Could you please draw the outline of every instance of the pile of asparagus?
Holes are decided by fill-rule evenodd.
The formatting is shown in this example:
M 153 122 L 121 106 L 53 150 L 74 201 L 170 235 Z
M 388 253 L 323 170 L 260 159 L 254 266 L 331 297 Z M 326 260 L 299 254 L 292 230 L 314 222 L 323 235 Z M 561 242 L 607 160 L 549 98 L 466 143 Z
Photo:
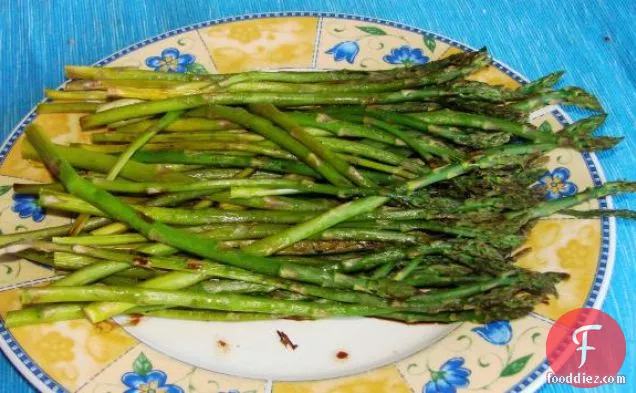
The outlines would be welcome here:
M 591 136 L 604 120 L 602 113 L 580 120 L 555 134 L 547 124 L 537 127 L 526 122 L 530 113 L 548 104 L 560 103 L 600 112 L 598 100 L 578 87 L 554 88 L 563 73 L 552 74 L 513 90 L 467 79 L 491 63 L 485 50 L 458 54 L 422 65 L 384 71 L 264 72 L 212 75 L 167 73 L 125 68 L 66 67 L 70 81 L 62 91 L 47 90 L 50 101 L 39 105 L 38 113 L 87 112 L 80 124 L 91 133 L 92 144 L 54 145 L 36 124 L 27 128 L 23 156 L 44 163 L 58 182 L 47 184 L 14 184 L 15 193 L 39 195 L 39 204 L 51 212 L 76 215 L 73 224 L 0 236 L 0 246 L 22 258 L 54 267 L 61 276 L 49 285 L 20 290 L 23 309 L 9 313 L 6 320 L 9 327 L 85 317 L 94 323 L 119 315 L 222 321 L 239 321 L 282 318 L 307 319 L 353 316 L 384 318 L 408 323 L 470 321 L 480 322 L 521 317 L 556 293 L 555 285 L 568 276 L 559 272 L 538 273 L 515 266 L 525 238 L 537 219 L 557 213 L 588 217 L 610 214 L 631 216 L 631 212 L 578 211 L 571 208 L 594 198 L 636 190 L 634 183 L 613 182 L 556 200 L 544 201 L 545 191 L 534 184 L 545 171 L 545 154 L 557 147 L 588 151 L 612 148 L 621 138 Z

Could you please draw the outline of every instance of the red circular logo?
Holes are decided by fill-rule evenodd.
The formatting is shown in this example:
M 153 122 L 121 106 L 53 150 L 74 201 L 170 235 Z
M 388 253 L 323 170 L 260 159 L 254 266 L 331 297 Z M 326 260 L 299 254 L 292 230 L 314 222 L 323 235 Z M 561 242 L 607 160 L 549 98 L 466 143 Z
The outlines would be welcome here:
M 547 375 L 547 383 L 566 383 L 573 386 L 585 388 L 598 386 L 615 381 L 615 377 L 622 365 L 626 354 L 626 341 L 621 328 L 611 316 L 599 310 L 588 308 L 583 308 L 570 311 L 559 318 L 550 329 L 547 339 L 546 348 L 547 361 L 554 372 Z

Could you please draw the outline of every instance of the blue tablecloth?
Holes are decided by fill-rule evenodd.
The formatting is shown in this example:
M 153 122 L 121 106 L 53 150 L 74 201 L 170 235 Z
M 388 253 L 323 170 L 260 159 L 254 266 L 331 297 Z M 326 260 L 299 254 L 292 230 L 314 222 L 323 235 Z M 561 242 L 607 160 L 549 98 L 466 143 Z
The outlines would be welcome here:
M 636 44 L 636 2 L 632 0 L 598 1 L 573 1 L 537 0 L 533 1 L 421 0 L 384 1 L 366 0 L 248 0 L 226 1 L 194 0 L 108 0 L 78 1 L 4 0 L 0 6 L 0 53 L 4 53 L 3 70 L 0 74 L 0 139 L 4 138 L 25 113 L 43 97 L 43 88 L 56 86 L 63 82 L 63 64 L 89 64 L 129 44 L 174 28 L 201 21 L 249 13 L 284 11 L 324 11 L 354 14 L 396 21 L 439 33 L 476 47 L 487 44 L 493 55 L 532 79 L 557 69 L 567 69 L 565 83 L 584 87 L 597 95 L 610 116 L 601 133 L 626 136 L 626 140 L 616 149 L 599 155 L 608 179 L 636 179 L 636 129 Z M 634 285 L 628 282 L 636 278 L 636 222 L 619 222 L 617 255 L 612 283 L 603 310 L 613 316 L 623 328 L 627 341 L 627 357 L 621 371 L 627 378 L 627 385 L 595 388 L 597 392 L 633 391 L 636 382 L 635 327 Z M 0 393 L 33 392 L 28 384 L 0 354 Z M 636 209 L 636 197 L 616 197 L 617 208 Z M 543 386 L 543 392 L 573 391 L 572 386 Z

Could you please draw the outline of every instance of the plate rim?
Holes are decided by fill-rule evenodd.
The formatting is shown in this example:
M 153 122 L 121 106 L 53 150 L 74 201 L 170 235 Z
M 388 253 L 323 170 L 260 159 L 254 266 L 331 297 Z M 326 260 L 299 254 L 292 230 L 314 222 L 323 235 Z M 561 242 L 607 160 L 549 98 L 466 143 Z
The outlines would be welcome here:
M 475 48 L 440 34 L 399 22 L 377 18 L 344 13 L 312 11 L 280 11 L 270 12 L 250 13 L 208 20 L 179 27 L 138 41 L 103 58 L 91 65 L 103 66 L 127 54 L 151 44 L 179 34 L 207 27 L 240 21 L 270 18 L 297 17 L 331 18 L 369 22 L 392 27 L 428 36 L 454 47 L 467 51 L 475 51 Z M 601 309 L 609 288 L 615 263 L 616 237 L 616 218 L 603 216 L 600 220 L 602 229 L 601 238 L 601 248 L 593 283 L 582 307 Z M 0 348 L 9 361 L 32 386 L 43 392 L 69 392 L 65 388 L 47 374 L 37 364 L 22 348 L 5 326 L 0 317 Z M 545 383 L 544 375 L 550 370 L 546 359 L 530 371 L 519 381 L 509 388 L 507 392 L 534 392 Z M 7 155 L 24 130 L 36 118 L 35 105 L 10 132 L 0 145 L 0 166 L 4 161 Z M 585 163 L 595 186 L 606 182 L 606 176 L 596 153 L 582 153 Z M 491 64 L 522 85 L 530 81 L 505 63 L 493 58 Z M 552 113 L 562 125 L 573 123 L 571 118 L 559 105 L 550 105 L 540 111 Z M 609 197 L 599 198 L 600 209 L 613 209 L 613 198 Z M 264 385 L 271 390 L 272 381 L 268 379 Z M 534 318 L 551 321 L 544 317 L 532 313 Z M 63 86 L 70 80 L 65 80 L 57 89 Z M 39 102 L 46 102 L 46 97 Z

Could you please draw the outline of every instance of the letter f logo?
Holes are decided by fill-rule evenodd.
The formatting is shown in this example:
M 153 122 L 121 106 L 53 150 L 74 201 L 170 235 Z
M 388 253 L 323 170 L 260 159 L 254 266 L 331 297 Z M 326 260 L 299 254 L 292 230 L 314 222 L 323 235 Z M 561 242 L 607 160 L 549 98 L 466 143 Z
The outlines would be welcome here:
M 578 368 L 581 368 L 585 364 L 586 360 L 586 355 L 588 350 L 594 350 L 597 348 L 587 345 L 588 333 L 589 330 L 601 330 L 602 325 L 585 325 L 575 330 L 572 336 L 572 339 L 575 344 L 580 345 L 576 350 L 582 352 L 581 358 L 581 362 Z M 582 337 L 582 343 L 578 342 L 577 336 L 579 332 L 583 332 Z

